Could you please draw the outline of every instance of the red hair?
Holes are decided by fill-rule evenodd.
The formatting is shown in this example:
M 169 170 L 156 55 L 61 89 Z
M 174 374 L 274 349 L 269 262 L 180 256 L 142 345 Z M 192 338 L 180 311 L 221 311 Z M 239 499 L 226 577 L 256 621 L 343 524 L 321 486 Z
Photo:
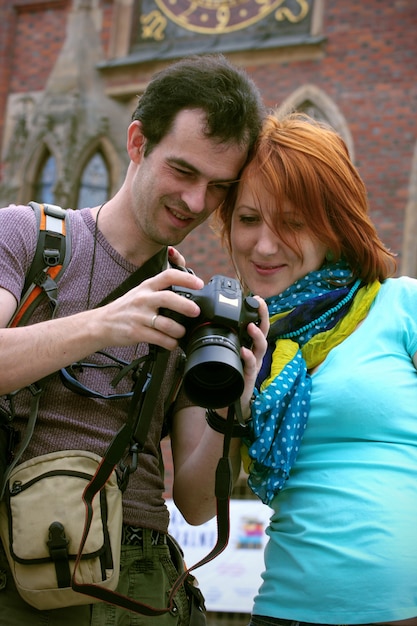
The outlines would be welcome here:
M 396 265 L 394 254 L 389 251 L 380 239 L 368 214 L 369 209 L 365 185 L 351 160 L 345 143 L 335 130 L 303 114 L 293 113 L 280 120 L 272 115 L 267 116 L 252 158 L 243 171 L 240 184 L 248 184 L 255 194 L 263 189 L 270 193 L 276 201 L 273 208 L 260 207 L 263 217 L 278 236 L 284 239 L 283 216 L 284 203 L 289 201 L 311 233 L 328 248 L 335 262 L 343 257 L 351 268 L 354 276 L 368 283 L 377 279 L 382 280 L 395 273 Z M 218 210 L 217 219 L 223 239 L 230 250 L 230 238 L 232 214 L 239 191 L 238 185 Z

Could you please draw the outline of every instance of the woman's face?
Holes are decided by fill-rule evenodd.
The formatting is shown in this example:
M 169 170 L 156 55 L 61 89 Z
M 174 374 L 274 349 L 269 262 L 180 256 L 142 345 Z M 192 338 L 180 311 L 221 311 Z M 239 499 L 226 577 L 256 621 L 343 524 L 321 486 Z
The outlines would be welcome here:
M 253 293 L 265 298 L 270 297 L 282 292 L 296 281 L 312 271 L 319 269 L 325 260 L 326 246 L 313 236 L 300 219 L 290 203 L 285 207 L 284 224 L 288 224 L 285 234 L 286 242 L 297 244 L 302 257 L 270 229 L 259 211 L 260 206 L 267 210 L 267 214 L 271 214 L 270 210 L 275 204 L 273 196 L 265 190 L 255 195 L 247 184 L 242 183 L 239 192 L 231 223 L 231 244 L 233 259 L 240 276 L 247 288 Z

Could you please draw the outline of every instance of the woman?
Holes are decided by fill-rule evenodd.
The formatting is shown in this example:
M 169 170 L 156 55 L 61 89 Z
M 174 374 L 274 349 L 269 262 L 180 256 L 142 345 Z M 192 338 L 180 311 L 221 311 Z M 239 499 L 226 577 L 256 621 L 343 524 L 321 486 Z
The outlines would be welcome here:
M 280 121 L 269 115 L 259 140 L 255 156 L 245 170 L 234 198 L 227 199 L 219 214 L 222 232 L 244 287 L 267 300 L 271 323 L 269 343 L 252 409 L 253 420 L 247 441 L 249 483 L 254 492 L 272 508 L 262 584 L 254 602 L 251 626 L 311 624 L 417 624 L 417 281 L 408 277 L 390 278 L 396 270 L 394 255 L 382 244 L 368 215 L 366 188 L 350 159 L 344 142 L 333 130 L 300 114 L 292 114 Z

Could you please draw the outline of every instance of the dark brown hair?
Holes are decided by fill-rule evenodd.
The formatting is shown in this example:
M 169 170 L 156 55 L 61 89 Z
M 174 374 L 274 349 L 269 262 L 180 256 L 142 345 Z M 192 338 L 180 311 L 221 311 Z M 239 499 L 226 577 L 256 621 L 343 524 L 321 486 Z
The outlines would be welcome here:
M 258 87 L 243 69 L 233 65 L 222 54 L 187 57 L 168 66 L 153 76 L 145 91 L 138 101 L 137 107 L 132 116 L 132 120 L 141 120 L 143 133 L 147 140 L 145 154 L 149 153 L 164 137 L 171 129 L 177 114 L 184 109 L 202 109 L 206 115 L 206 136 L 217 140 L 222 143 L 235 143 L 251 150 L 261 128 L 265 113 L 265 108 Z

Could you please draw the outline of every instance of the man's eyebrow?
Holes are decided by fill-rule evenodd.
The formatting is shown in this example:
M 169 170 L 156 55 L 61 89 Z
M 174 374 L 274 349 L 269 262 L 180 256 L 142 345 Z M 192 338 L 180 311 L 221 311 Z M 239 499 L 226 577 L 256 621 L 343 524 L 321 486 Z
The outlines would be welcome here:
M 192 171 L 197 174 L 201 174 L 200 170 L 199 170 L 188 162 L 181 158 L 175 157 L 167 157 L 166 162 L 171 165 L 175 165 L 183 168 Z
M 203 175 L 203 173 L 197 168 L 188 162 L 181 158 L 173 157 L 167 157 L 167 163 L 174 166 L 178 166 L 189 170 L 198 175 Z M 215 179 L 210 182 L 210 184 L 225 183 L 229 184 L 233 184 L 239 182 L 240 178 L 236 179 L 235 178 L 231 179 Z

